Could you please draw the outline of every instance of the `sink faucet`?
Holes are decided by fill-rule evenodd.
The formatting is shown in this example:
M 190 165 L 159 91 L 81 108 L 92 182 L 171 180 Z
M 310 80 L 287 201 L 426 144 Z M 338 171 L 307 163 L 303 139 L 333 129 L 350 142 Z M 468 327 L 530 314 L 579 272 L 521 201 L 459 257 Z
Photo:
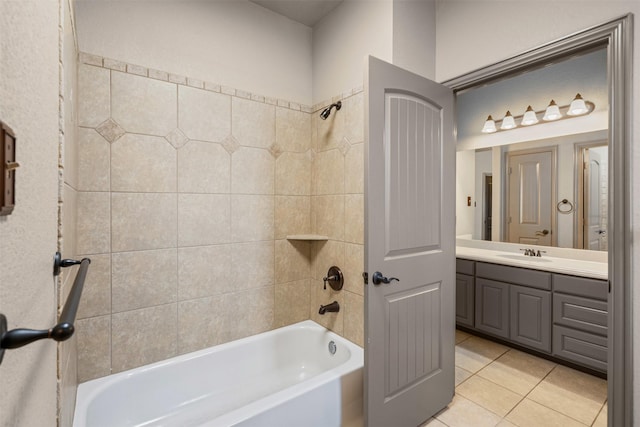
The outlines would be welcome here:
M 540 254 L 545 253 L 547 252 L 533 249 L 526 248 L 524 249 L 520 249 L 520 251 L 524 251 L 524 255 L 527 256 L 537 257 L 541 257 L 542 255 Z
M 339 312 L 340 307 L 338 302 L 336 301 L 326 305 L 321 305 L 319 309 L 319 315 L 323 315 L 327 312 Z

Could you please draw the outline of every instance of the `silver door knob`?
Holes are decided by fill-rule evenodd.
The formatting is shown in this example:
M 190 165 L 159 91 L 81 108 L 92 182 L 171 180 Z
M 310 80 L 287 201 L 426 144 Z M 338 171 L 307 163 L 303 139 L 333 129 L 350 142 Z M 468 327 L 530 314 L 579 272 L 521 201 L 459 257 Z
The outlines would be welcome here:
M 394 277 L 388 278 L 384 276 L 381 272 L 377 271 L 373 274 L 372 278 L 373 284 L 376 285 L 383 283 L 387 284 L 394 280 L 399 282 L 399 279 Z
M 598 230 L 597 233 L 598 234 L 602 236 L 606 235 L 606 230 Z
M 549 234 L 549 230 L 545 229 L 541 231 L 536 231 L 535 234 L 537 236 L 545 236 Z

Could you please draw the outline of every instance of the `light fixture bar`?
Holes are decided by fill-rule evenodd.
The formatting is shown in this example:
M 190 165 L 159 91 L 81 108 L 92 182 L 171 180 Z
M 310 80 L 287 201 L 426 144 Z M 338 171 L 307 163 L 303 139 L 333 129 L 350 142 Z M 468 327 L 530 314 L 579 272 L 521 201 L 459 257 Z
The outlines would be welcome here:
M 546 109 L 535 111 L 535 115 L 538 119 L 538 122 L 523 126 L 517 123 L 521 123 L 525 115 L 523 114 L 516 116 L 512 116 L 516 123 L 516 127 L 504 128 L 502 126 L 504 119 L 494 120 L 496 130 L 490 133 L 500 132 L 522 127 L 529 127 L 545 123 L 550 123 L 551 121 L 543 120 L 546 110 Z M 592 101 L 584 101 L 588 111 L 580 115 L 569 115 L 568 112 L 570 108 L 570 104 L 559 107 L 561 117 L 552 121 L 555 122 L 582 116 L 587 115 L 593 112 L 595 108 L 595 104 Z M 530 111 L 529 113 L 534 113 L 534 111 Z M 488 133 L 487 131 L 482 133 Z

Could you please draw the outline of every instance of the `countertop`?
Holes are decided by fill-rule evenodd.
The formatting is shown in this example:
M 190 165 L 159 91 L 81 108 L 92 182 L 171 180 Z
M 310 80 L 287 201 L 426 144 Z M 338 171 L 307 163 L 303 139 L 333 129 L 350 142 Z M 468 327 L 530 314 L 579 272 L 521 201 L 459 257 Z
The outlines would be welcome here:
M 526 256 L 519 252 L 515 252 L 489 249 L 468 247 L 457 245 L 456 252 L 456 257 L 472 260 L 540 270 L 551 272 L 604 280 L 608 280 L 608 263 L 602 262 L 561 257 L 549 256 L 536 257 Z

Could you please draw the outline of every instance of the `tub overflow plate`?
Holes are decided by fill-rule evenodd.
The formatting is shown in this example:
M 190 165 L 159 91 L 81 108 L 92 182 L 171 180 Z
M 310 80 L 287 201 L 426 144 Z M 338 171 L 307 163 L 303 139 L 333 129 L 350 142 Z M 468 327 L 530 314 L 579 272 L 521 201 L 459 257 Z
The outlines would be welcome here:
M 334 341 L 330 341 L 328 345 L 328 347 L 330 354 L 334 355 L 335 354 L 337 350 L 337 346 Z

